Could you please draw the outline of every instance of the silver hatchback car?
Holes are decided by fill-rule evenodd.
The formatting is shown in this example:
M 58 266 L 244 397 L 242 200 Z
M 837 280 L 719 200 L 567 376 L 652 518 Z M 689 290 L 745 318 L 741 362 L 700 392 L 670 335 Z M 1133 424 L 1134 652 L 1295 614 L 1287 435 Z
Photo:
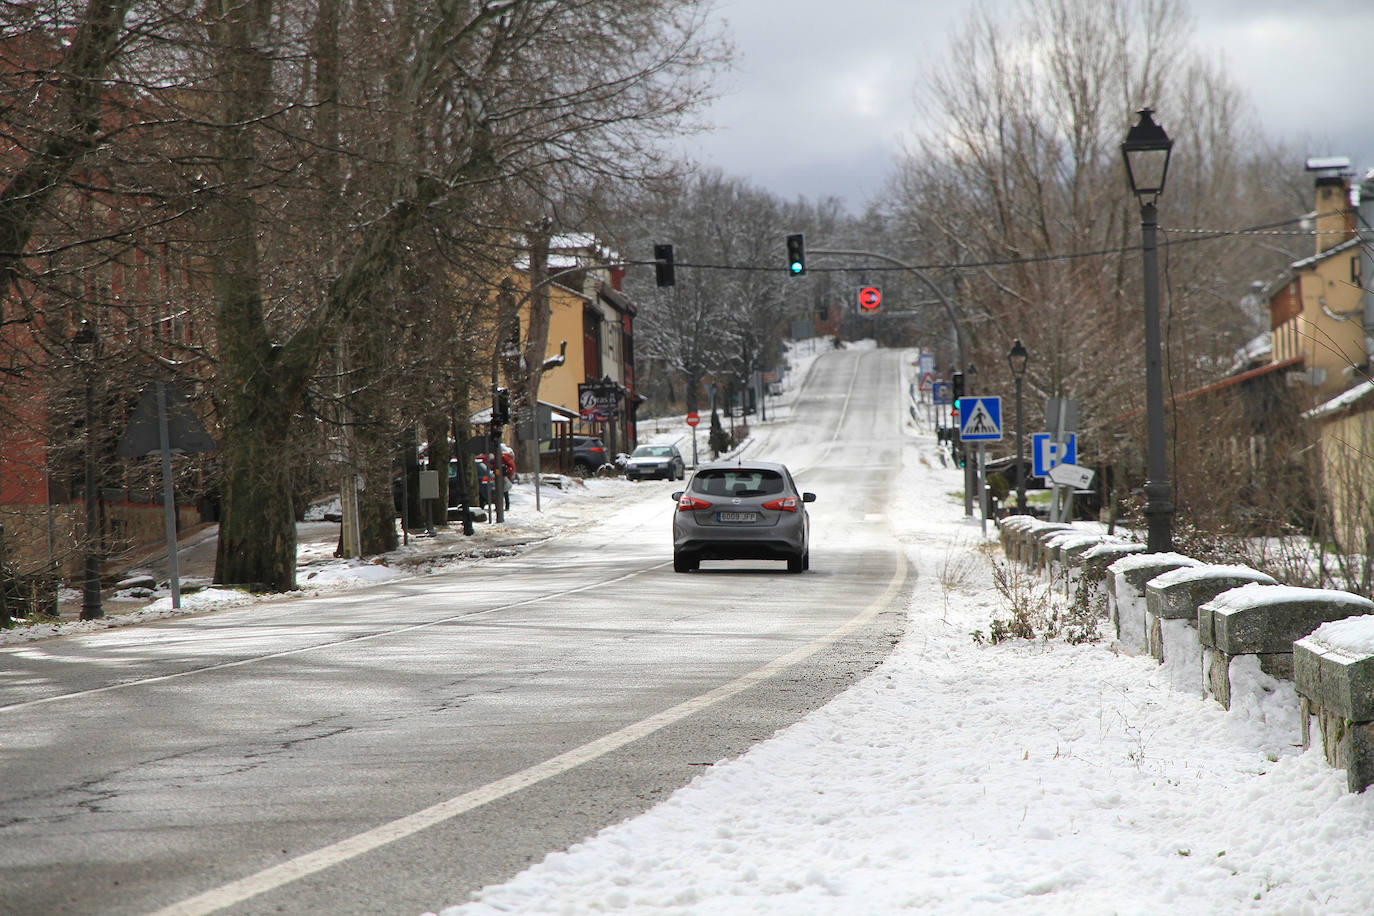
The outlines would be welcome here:
M 787 561 L 789 572 L 798 573 L 809 568 L 809 517 L 804 504 L 815 502 L 815 494 L 799 492 L 787 466 L 773 462 L 744 461 L 736 463 L 704 465 L 695 472 L 686 490 L 672 494 L 678 505 L 673 520 L 674 569 L 678 572 L 696 571 L 702 560 L 771 559 Z

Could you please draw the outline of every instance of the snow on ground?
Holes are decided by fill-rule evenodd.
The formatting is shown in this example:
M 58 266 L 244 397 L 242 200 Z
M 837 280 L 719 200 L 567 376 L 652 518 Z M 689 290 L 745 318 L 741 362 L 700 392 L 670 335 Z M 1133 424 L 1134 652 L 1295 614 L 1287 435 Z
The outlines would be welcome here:
M 942 466 L 929 431 L 910 430 L 911 441 L 888 517 L 915 570 L 906 635 L 881 668 L 824 707 L 733 761 L 721 762 L 656 808 L 555 854 L 467 904 L 445 908 L 441 916 L 487 916 L 498 913 L 833 914 L 912 912 L 972 914 L 1374 914 L 1374 873 L 1366 864 L 1374 836 L 1374 795 L 1345 793 L 1345 774 L 1328 768 L 1319 751 L 1301 752 L 1295 694 L 1258 671 L 1236 667 L 1236 708 L 1229 713 L 1182 686 L 1191 679 L 1103 643 L 976 642 L 1006 605 L 992 584 L 991 561 L 999 552 L 962 513 L 960 471 Z M 377 564 L 335 560 L 325 539 L 302 557 L 304 590 L 354 588 L 372 578 L 422 574 L 447 563 L 490 562 L 519 543 L 590 523 L 609 506 L 641 499 L 633 483 L 607 479 L 545 492 L 544 513 L 534 513 L 532 487 L 517 486 L 506 526 L 479 526 L 477 538 L 420 539 Z M 213 588 L 184 597 L 185 611 L 266 599 Z M 115 625 L 107 620 L 60 625 L 65 632 Z M 171 614 L 170 600 L 162 597 L 140 614 Z M 793 385 L 807 368 L 794 354 Z
M 1123 654 L 1109 641 L 1087 645 L 1018 641 L 982 645 L 970 636 L 1004 610 L 979 527 L 962 516 L 959 470 L 941 467 L 931 438 L 914 434 L 889 517 L 917 573 L 906 635 L 882 667 L 832 702 L 734 761 L 722 762 L 657 807 L 560 852 L 440 916 L 488 916 L 499 913 L 834 914 L 913 912 L 973 914 L 1374 914 L 1374 876 L 1367 864 L 1374 838 L 1374 796 L 1347 794 L 1344 773 L 1328 768 L 1319 750 L 1301 752 L 1297 700 L 1291 688 L 1237 664 L 1238 694 L 1233 712 L 1172 684 L 1179 678 L 1150 659 Z

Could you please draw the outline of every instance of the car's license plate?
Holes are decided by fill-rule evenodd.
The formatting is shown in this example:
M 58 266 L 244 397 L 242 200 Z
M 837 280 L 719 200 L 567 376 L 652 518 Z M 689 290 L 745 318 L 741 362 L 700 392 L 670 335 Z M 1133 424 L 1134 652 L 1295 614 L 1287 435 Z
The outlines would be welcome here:
M 718 520 L 721 522 L 752 522 L 757 520 L 757 513 L 753 512 L 723 511 L 718 514 Z

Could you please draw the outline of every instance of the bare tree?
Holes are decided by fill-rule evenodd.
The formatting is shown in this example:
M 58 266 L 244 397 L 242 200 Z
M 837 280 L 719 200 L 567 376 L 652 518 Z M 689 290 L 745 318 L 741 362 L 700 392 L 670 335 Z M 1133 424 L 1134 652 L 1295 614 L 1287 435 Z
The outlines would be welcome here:
M 127 310 L 128 325 L 173 326 L 164 308 L 141 318 L 127 293 L 80 287 L 92 273 L 76 256 L 78 215 L 96 227 L 101 257 L 116 277 L 126 267 L 115 258 L 160 256 L 186 279 L 179 301 L 207 335 L 175 335 L 184 357 L 212 359 L 222 453 L 219 581 L 283 588 L 293 585 L 300 455 L 329 439 L 321 418 L 376 439 L 344 448 L 369 473 L 376 546 L 393 536 L 389 503 L 390 443 L 420 417 L 431 426 L 465 400 L 478 354 L 492 345 L 478 333 L 489 292 L 474 288 L 506 273 L 516 254 L 509 227 L 527 221 L 530 202 L 587 179 L 636 180 L 658 167 L 650 152 L 659 137 L 684 128 L 725 48 L 705 27 L 705 0 L 464 0 L 436 5 L 418 0 L 211 0 L 203 4 L 139 4 L 137 22 L 124 24 L 132 3 L 91 0 L 83 6 L 57 1 L 5 5 L 19 14 L 0 37 L 49 44 L 42 54 L 23 49 L 14 72 L 47 74 L 36 87 L 6 86 L 7 177 L 0 191 L 0 287 L 29 298 L 4 318 L 49 331 L 37 349 L 59 359 L 71 328 L 72 304 Z M 117 69 L 130 94 L 123 119 L 110 119 L 106 75 Z M 131 246 L 132 221 L 165 229 L 160 245 Z M 98 183 L 74 170 L 97 152 L 104 157 Z M 72 39 L 61 54 L 55 36 L 68 28 Z M 57 302 L 56 322 L 34 320 Z M 146 350 L 166 360 L 168 340 Z
M 637 329 L 636 354 L 642 379 L 653 378 L 655 367 L 671 387 L 679 389 L 686 408 L 698 410 L 700 385 L 709 377 L 722 386 L 746 385 L 755 370 L 776 364 L 790 319 L 812 314 L 817 277 L 789 278 L 784 267 L 784 240 L 787 233 L 815 231 L 815 238 L 836 238 L 837 226 L 847 219 L 833 201 L 814 206 L 801 200 L 789 205 L 739 179 L 711 169 L 664 188 L 653 189 L 627 203 L 627 214 L 617 219 L 613 231 L 626 249 L 648 253 L 655 242 L 674 244 L 677 265 L 675 286 L 657 289 L 648 270 L 631 276 L 626 285 L 641 308 Z
M 1118 147 L 1137 107 L 1155 107 L 1176 143 L 1163 200 L 1166 357 L 1171 394 L 1214 380 L 1229 367 L 1234 350 L 1261 329 L 1255 316 L 1238 308 L 1249 283 L 1283 262 L 1285 254 L 1266 247 L 1174 229 L 1218 230 L 1259 224 L 1291 214 L 1288 182 L 1267 180 L 1284 173 L 1280 153 L 1262 140 L 1243 98 L 1219 66 L 1204 64 L 1187 42 L 1189 20 L 1179 0 L 1027 0 L 1013 20 L 975 13 L 927 84 L 933 128 L 919 146 L 905 155 L 894 181 L 891 217 L 910 246 L 910 259 L 948 267 L 986 391 L 1005 380 L 1005 354 L 1018 337 L 1031 352 L 1028 393 L 1080 398 L 1080 451 L 1106 447 L 1098 432 L 1143 402 L 1143 324 L 1139 316 L 1138 210 L 1124 179 Z
M 46 118 L 16 121 L 13 115 L 23 110 L 19 105 L 6 105 L 7 140 L 15 147 L 30 152 L 8 176 L 0 193 L 0 295 L 8 295 L 19 277 L 18 267 L 45 211 L 58 196 L 73 168 L 104 141 L 103 105 L 107 99 L 106 80 L 126 35 L 124 22 L 133 0 L 91 0 L 68 20 L 60 8 L 48 12 L 14 9 L 20 15 L 3 36 L 9 50 L 41 57 L 51 29 L 71 28 L 75 35 L 49 73 L 45 85 L 28 87 L 42 102 Z M 18 65 L 25 70 L 32 63 L 23 59 Z
M 210 133 L 211 166 L 218 172 L 210 221 L 217 239 L 215 296 L 220 352 L 220 405 L 225 424 L 224 501 L 217 580 L 289 587 L 294 581 L 294 533 L 290 475 L 279 460 L 282 433 L 327 348 L 342 330 L 386 305 L 386 292 L 405 288 L 395 280 L 416 233 L 431 233 L 449 244 L 489 243 L 506 185 L 568 179 L 580 172 L 625 174 L 647 164 L 640 154 L 657 131 L 674 127 L 702 92 L 692 77 L 711 53 L 700 37 L 701 19 L 696 3 L 631 0 L 597 4 L 552 0 L 446 5 L 398 3 L 390 12 L 406 30 L 398 33 L 390 70 L 370 65 L 337 81 L 357 88 L 357 98 L 345 95 L 339 142 L 357 177 L 339 190 L 352 209 L 335 234 L 343 257 L 321 292 L 281 288 L 283 275 L 304 278 L 304 270 L 279 272 L 264 263 L 264 251 L 300 253 L 298 221 L 285 222 L 279 209 L 317 148 L 300 115 L 306 102 L 291 51 L 303 44 L 294 10 L 261 0 L 251 5 L 220 3 L 210 8 L 209 50 L 216 67 L 217 127 Z M 275 295 L 291 308 L 268 314 Z M 263 232 L 289 243 L 265 247 Z

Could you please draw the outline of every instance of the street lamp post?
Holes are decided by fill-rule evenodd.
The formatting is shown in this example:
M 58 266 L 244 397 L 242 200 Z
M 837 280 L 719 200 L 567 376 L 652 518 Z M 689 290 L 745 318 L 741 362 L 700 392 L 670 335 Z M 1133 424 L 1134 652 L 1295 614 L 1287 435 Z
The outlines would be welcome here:
M 1030 355 L 1018 337 L 1007 356 L 1009 366 L 1015 381 L 1017 463 L 1016 478 L 1017 508 L 1018 514 L 1026 514 L 1025 478 L 1023 440 L 1022 384 Z
M 84 492 L 86 515 L 83 592 L 81 619 L 89 620 L 103 617 L 98 551 L 100 538 L 97 479 L 93 369 L 92 365 L 98 349 L 99 339 L 94 324 L 88 320 L 83 320 L 81 326 L 72 339 L 72 344 L 82 356 L 84 364 L 84 421 L 85 425 Z
M 1166 468 L 1157 250 L 1157 217 L 1156 202 L 1164 186 L 1173 142 L 1152 118 L 1153 110 L 1145 108 L 1138 111 L 1139 119 L 1130 129 L 1121 147 L 1130 185 L 1139 202 L 1141 213 L 1143 274 L 1145 306 L 1146 398 L 1148 441 L 1146 494 L 1147 550 L 1152 553 L 1170 551 L 1172 546 L 1172 518 L 1174 511 Z

